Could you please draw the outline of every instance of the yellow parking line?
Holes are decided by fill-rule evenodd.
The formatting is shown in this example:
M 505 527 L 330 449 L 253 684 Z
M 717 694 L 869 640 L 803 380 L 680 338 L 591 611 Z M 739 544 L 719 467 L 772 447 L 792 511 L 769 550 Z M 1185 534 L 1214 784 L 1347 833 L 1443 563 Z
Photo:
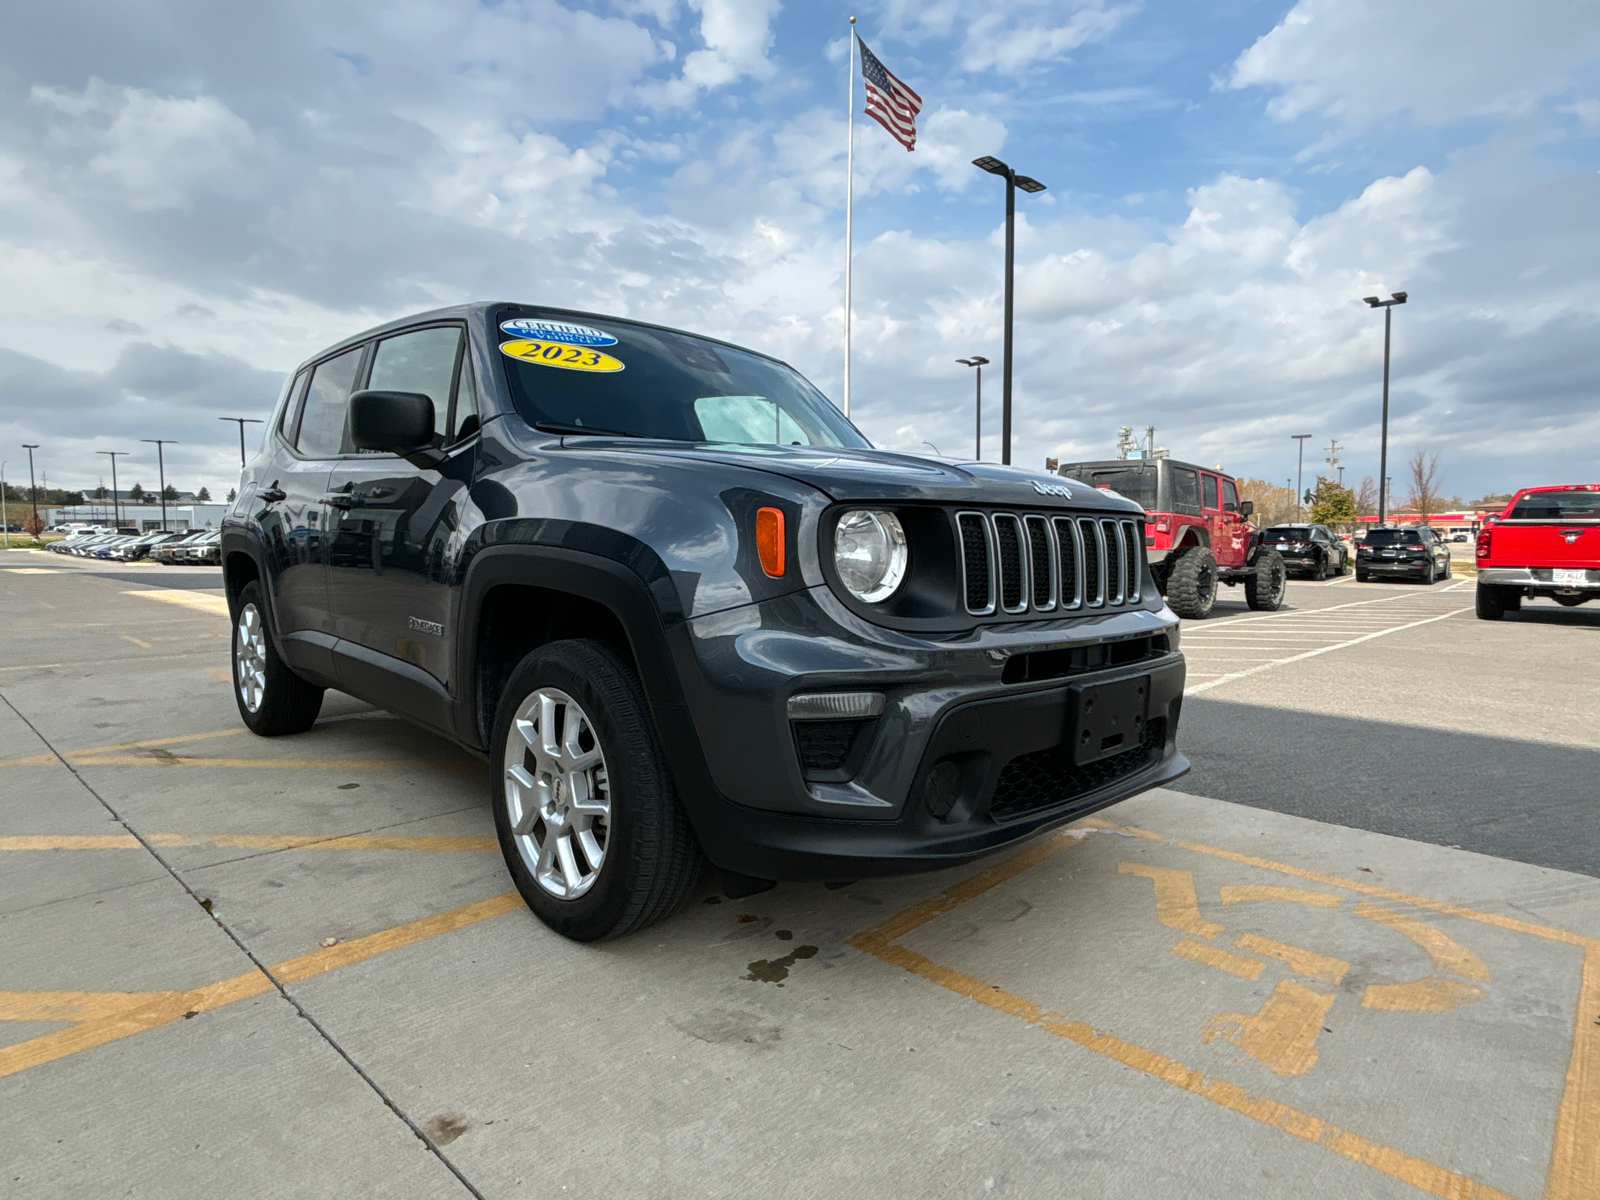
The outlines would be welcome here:
M 192 990 L 137 993 L 69 991 L 0 991 L 0 1020 L 73 1021 L 71 1027 L 0 1048 L 0 1078 L 97 1046 L 272 990 L 274 977 L 283 984 L 298 982 L 522 907 L 518 893 L 509 892 L 274 964 L 266 975 L 257 969 Z
M 103 755 L 69 760 L 76 766 L 103 766 L 212 767 L 242 769 L 278 768 L 309 769 L 321 768 L 364 769 L 392 768 L 403 764 L 398 760 L 357 759 L 269 758 L 236 758 L 165 755 L 153 756 L 129 755 Z
M 1072 845 L 1085 829 L 1107 830 L 1165 842 L 1160 834 L 1090 818 L 1070 830 L 1047 837 L 1021 853 L 846 940 L 853 947 L 936 984 L 1260 1122 L 1330 1150 L 1436 1196 L 1457 1200 L 1513 1200 L 1506 1194 L 1486 1184 L 1343 1129 L 1267 1097 L 1249 1095 L 1243 1088 L 1078 1022 L 1066 1020 L 1013 993 L 937 963 L 897 943 L 909 933 Z M 1554 1134 L 1543 1200 L 1589 1200 L 1600 1195 L 1600 939 L 1181 839 L 1172 839 L 1173 846 L 1335 887 L 1582 948 L 1585 952 L 1568 1067 Z M 1457 957 L 1451 964 L 1465 971 L 1481 969 L 1481 963 Z M 1323 994 L 1305 989 L 1316 1002 L 1304 1005 L 1308 1013 L 1323 1001 Z M 1242 896 L 1234 898 L 1297 899 L 1289 896 Z M 1330 907 L 1326 901 L 1300 901 Z
M 121 594 L 164 602 L 193 609 L 213 615 L 226 617 L 231 615 L 225 598 L 194 590 L 176 589 L 152 589 L 148 590 L 125 590 Z
M 119 637 L 139 647 L 146 649 L 151 649 L 151 643 L 128 634 L 118 634 Z
M 495 838 L 469 837 L 363 835 L 308 835 L 192 834 L 157 833 L 146 835 L 151 844 L 162 847 L 208 847 L 274 850 L 286 849 L 451 852 L 498 850 L 499 844 Z M 142 848 L 140 841 L 131 834 L 103 835 L 30 835 L 0 836 L 0 851 L 68 851 Z

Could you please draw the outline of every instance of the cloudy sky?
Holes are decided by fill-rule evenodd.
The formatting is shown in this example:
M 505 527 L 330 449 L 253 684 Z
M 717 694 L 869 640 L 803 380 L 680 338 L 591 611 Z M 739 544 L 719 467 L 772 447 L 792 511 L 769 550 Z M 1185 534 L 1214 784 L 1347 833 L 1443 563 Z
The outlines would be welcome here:
M 140 437 L 170 437 L 169 480 L 225 488 L 237 475 L 237 441 L 216 416 L 264 416 L 287 369 L 325 344 L 384 319 L 467 299 L 515 299 L 642 317 L 722 336 L 786 358 L 837 398 L 841 377 L 846 18 L 925 102 L 916 152 L 907 154 L 874 124 L 858 122 L 854 417 L 877 445 L 971 455 L 972 380 L 957 356 L 1000 357 L 1001 185 L 968 163 L 996 153 L 1050 186 L 1019 204 L 1016 461 L 1112 455 L 1118 426 L 1152 424 L 1175 455 L 1281 481 L 1294 471 L 1293 433 L 1340 439 L 1347 480 L 1376 472 L 1382 322 L 1359 298 L 1404 289 L 1413 297 L 1396 319 L 1392 455 L 1423 445 L 1440 453 L 1447 495 L 1600 474 L 1600 0 L 1214 0 L 1206 5 L 1109 0 L 595 0 L 400 0 L 391 3 L 54 0 L 0 16 L 0 456 L 25 477 L 24 441 L 36 441 L 52 485 L 94 486 L 107 449 L 144 450 Z M 154 462 L 135 452 L 121 483 L 155 483 Z M 997 371 L 986 413 L 985 434 L 999 430 Z

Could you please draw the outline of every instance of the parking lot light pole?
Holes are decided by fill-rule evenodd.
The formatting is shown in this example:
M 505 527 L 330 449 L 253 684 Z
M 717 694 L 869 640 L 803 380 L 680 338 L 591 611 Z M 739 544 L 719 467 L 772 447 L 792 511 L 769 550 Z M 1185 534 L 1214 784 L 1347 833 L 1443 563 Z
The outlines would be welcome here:
M 37 488 L 34 473 L 34 460 L 33 451 L 38 448 L 40 444 L 23 444 L 24 448 L 28 450 L 29 454 L 30 484 L 30 492 L 32 507 L 33 524 L 37 529 L 38 523 L 37 500 Z M 37 536 L 36 532 L 33 536 Z
M 167 511 L 165 494 L 163 449 L 165 444 L 177 444 L 175 440 L 161 439 L 141 439 L 142 442 L 157 444 L 158 450 L 158 467 L 162 520 L 162 532 L 167 532 Z
M 1011 464 L 1013 348 L 1015 209 L 1015 192 L 1018 187 L 1030 194 L 1045 191 L 1047 186 L 1030 177 L 1018 174 L 1006 164 L 990 155 L 975 159 L 973 166 L 1006 179 L 1006 218 L 1004 284 L 1004 329 L 1002 379 L 1002 464 Z
M 1295 496 L 1296 502 L 1296 523 L 1300 524 L 1303 492 L 1303 455 L 1304 441 L 1314 435 L 1307 434 L 1303 435 L 1290 435 L 1298 444 L 1298 459 Z
M 0 536 L 3 536 L 5 549 L 9 550 L 9 522 L 6 507 L 5 493 L 6 487 L 4 475 L 6 460 L 0 460 Z
M 109 455 L 111 459 L 111 465 L 113 477 L 113 490 L 114 528 L 120 528 L 120 514 L 116 462 L 116 456 L 127 456 L 129 452 L 105 451 L 98 451 L 97 453 Z
M 263 420 L 232 417 L 222 417 L 218 420 L 236 422 L 239 427 L 241 469 L 246 465 L 246 455 L 244 435 L 244 425 L 250 423 L 264 423 Z
M 975 461 L 981 461 L 981 367 L 991 361 L 984 357 L 975 355 L 971 357 L 955 360 L 960 364 L 976 368 L 975 430 Z
M 1391 299 L 1384 301 L 1375 296 L 1363 298 L 1371 308 L 1382 308 L 1385 313 L 1385 332 L 1383 370 L 1380 457 L 1380 481 L 1387 478 L 1387 430 L 1389 410 L 1389 387 L 1392 320 L 1392 306 L 1407 303 L 1408 293 L 1402 292 L 1391 293 Z M 1387 510 L 1385 488 L 1380 487 L 1378 526 L 1384 525 Z

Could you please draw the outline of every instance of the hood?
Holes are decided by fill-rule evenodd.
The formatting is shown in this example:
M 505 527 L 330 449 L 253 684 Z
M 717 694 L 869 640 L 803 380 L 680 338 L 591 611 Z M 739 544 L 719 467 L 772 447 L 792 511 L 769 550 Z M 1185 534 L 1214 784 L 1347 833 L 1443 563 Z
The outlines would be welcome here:
M 770 472 L 807 484 L 840 501 L 922 501 L 958 505 L 993 505 L 1036 509 L 1101 509 L 1144 514 L 1139 506 L 1119 496 L 1043 472 L 979 462 L 960 462 L 872 449 L 759 445 L 696 445 L 628 439 L 568 437 L 564 442 L 569 449 L 593 448 L 644 456 L 704 462 Z

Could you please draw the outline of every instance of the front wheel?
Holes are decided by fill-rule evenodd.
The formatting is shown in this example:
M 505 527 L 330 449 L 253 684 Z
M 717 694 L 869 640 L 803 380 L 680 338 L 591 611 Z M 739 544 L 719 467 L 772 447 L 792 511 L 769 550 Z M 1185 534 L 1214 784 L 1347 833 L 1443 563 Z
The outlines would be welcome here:
M 492 801 L 499 841 L 515 885 L 531 910 L 555 932 L 577 941 L 594 941 L 635 931 L 667 917 L 679 907 L 700 874 L 701 852 L 667 770 L 643 692 L 634 673 L 615 653 L 596 641 L 575 639 L 552 643 L 529 654 L 514 671 L 499 701 L 490 761 L 497 763 Z
M 315 722 L 323 701 L 324 689 L 299 678 L 279 656 L 266 623 L 266 609 L 259 581 L 251 581 L 242 589 L 234 614 L 232 669 L 235 696 L 241 718 L 254 734 L 271 737 L 303 732 Z
M 1264 551 L 1259 553 L 1251 571 L 1246 577 L 1244 582 L 1247 605 L 1250 609 L 1258 611 L 1275 611 L 1281 606 L 1286 590 L 1286 569 L 1282 557 L 1275 551 Z M 1326 577 L 1319 573 L 1319 578 Z
M 1216 561 L 1210 550 L 1204 547 L 1196 546 L 1183 551 L 1169 573 L 1166 592 L 1168 603 L 1177 616 L 1189 619 L 1202 619 L 1209 615 L 1215 603 L 1218 580 Z

